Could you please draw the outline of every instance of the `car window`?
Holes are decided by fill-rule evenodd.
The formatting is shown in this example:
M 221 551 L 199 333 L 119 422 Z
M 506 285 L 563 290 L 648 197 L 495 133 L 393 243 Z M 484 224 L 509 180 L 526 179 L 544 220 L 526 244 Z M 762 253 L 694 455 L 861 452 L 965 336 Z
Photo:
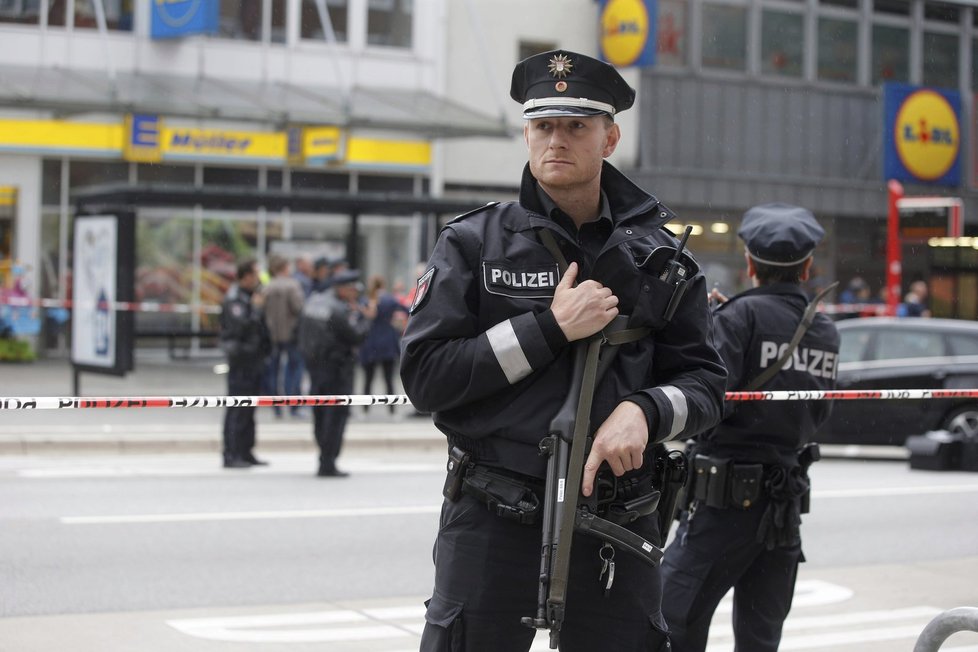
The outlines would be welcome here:
M 961 356 L 968 355 L 978 355 L 978 337 L 958 334 L 948 335 L 949 339 L 950 348 L 952 355 L 957 355 Z
M 846 329 L 840 331 L 840 345 L 839 362 L 841 363 L 862 361 L 866 359 L 867 347 L 873 333 L 868 329 Z
M 881 330 L 878 334 L 873 359 L 877 360 L 930 357 L 937 357 L 946 355 L 942 335 L 937 333 L 907 330 Z

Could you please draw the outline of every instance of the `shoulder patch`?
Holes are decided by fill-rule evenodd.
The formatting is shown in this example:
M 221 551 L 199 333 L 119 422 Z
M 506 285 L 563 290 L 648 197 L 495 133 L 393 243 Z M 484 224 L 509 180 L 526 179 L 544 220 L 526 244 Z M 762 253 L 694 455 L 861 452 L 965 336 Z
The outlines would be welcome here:
M 437 270 L 435 266 L 427 271 L 418 279 L 413 302 L 409 310 L 409 314 L 413 314 L 419 310 L 424 305 L 429 294 L 430 287 Z
M 448 224 L 453 224 L 462 220 L 470 216 L 493 207 L 497 206 L 500 202 L 490 202 L 485 205 L 474 209 L 470 211 L 457 216 L 448 222 Z

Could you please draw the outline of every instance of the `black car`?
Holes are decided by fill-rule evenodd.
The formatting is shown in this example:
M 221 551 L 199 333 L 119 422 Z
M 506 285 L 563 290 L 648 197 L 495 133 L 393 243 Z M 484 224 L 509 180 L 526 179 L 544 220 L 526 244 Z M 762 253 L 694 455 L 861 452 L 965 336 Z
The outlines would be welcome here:
M 869 317 L 837 321 L 841 339 L 837 389 L 844 390 L 911 389 L 978 389 L 978 323 L 951 319 Z M 941 429 L 978 437 L 978 399 L 941 399 L 934 400 L 835 400 L 831 418 L 816 434 L 815 439 L 824 443 L 902 445 L 908 436 Z

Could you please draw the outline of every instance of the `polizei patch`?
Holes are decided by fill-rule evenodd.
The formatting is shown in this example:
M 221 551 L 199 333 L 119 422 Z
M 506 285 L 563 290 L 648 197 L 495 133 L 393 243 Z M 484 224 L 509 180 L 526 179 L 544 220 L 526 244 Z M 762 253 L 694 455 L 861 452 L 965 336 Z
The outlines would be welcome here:
M 519 298 L 548 298 L 554 295 L 555 288 L 560 279 L 557 264 L 549 265 L 513 268 L 509 265 L 499 263 L 483 262 L 483 272 L 485 289 L 490 293 L 505 296 Z

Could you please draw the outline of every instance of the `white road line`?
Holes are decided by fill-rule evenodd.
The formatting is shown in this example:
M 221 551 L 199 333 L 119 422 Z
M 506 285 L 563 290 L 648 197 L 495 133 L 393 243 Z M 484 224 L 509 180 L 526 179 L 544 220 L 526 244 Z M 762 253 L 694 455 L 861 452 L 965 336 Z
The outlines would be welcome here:
M 962 484 L 952 485 L 910 486 L 824 490 L 813 489 L 813 499 L 834 498 L 882 497 L 906 495 L 930 495 L 978 492 L 978 484 Z
M 239 476 L 243 474 L 270 475 L 312 475 L 312 467 L 309 462 L 291 462 L 277 463 L 273 466 L 231 470 L 222 469 L 217 464 L 207 467 L 187 467 L 177 468 L 149 465 L 145 466 L 121 465 L 49 467 L 20 469 L 16 471 L 18 477 L 34 479 L 109 478 L 122 477 L 172 477 Z M 373 464 L 351 463 L 347 468 L 359 475 L 375 475 L 395 473 L 424 473 L 444 471 L 444 464 L 416 463 L 387 464 L 383 463 Z
M 440 513 L 441 505 L 431 506 L 373 507 L 338 509 L 237 512 L 187 513 L 99 516 L 71 516 L 58 518 L 63 525 L 161 523 L 222 521 L 276 519 L 334 518 L 428 514 Z

